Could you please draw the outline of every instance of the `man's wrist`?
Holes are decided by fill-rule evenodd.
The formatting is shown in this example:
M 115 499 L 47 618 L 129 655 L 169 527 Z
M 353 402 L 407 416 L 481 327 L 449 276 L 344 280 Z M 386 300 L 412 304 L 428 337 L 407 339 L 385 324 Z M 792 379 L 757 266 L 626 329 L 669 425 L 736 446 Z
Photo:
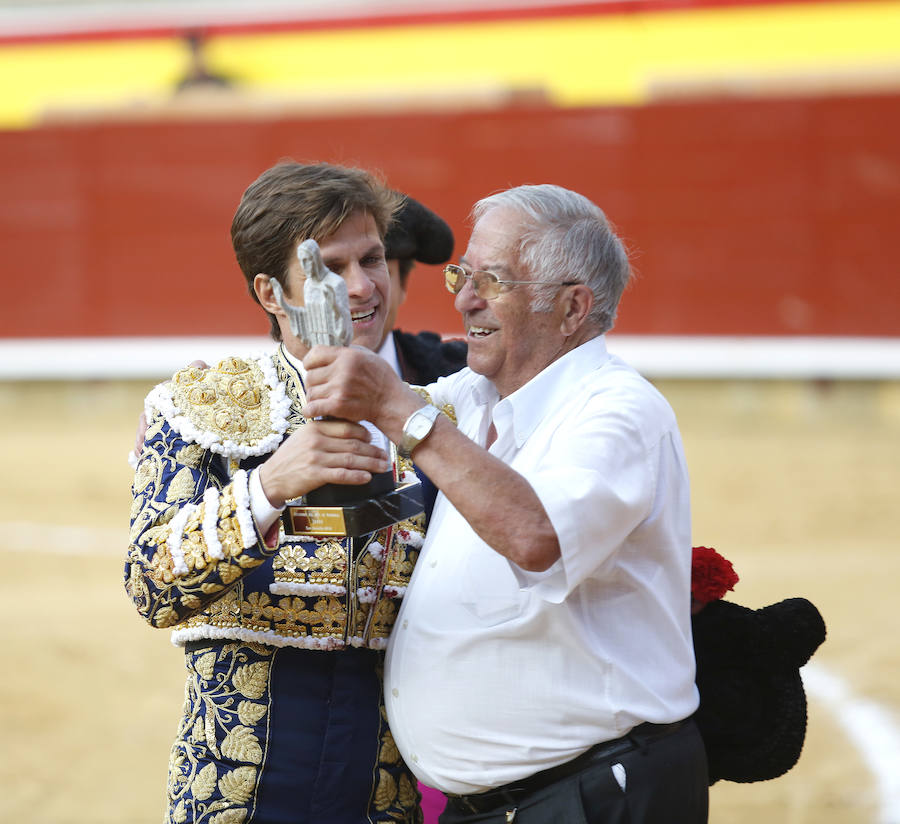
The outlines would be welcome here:
M 271 481 L 266 475 L 266 465 L 265 463 L 256 468 L 251 474 L 251 479 L 255 477 L 259 492 L 262 496 L 266 504 L 272 509 L 280 513 L 284 508 L 286 501 L 285 497 L 279 495 Z
M 398 451 L 404 458 L 410 458 L 415 448 L 431 434 L 440 412 L 436 407 L 427 404 L 411 412 L 403 425 L 401 438 L 398 444 Z
M 248 491 L 250 499 L 250 507 L 251 513 L 260 531 L 264 533 L 278 520 L 284 507 L 273 506 L 263 488 L 260 475 L 260 468 L 251 471 L 248 481 Z

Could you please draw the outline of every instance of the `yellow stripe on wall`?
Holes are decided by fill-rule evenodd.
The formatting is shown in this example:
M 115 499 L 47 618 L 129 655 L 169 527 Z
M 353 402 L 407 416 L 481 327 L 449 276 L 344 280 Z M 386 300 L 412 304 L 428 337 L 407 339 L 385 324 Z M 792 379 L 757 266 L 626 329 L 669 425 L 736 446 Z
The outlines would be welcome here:
M 166 101 L 186 62 L 186 50 L 177 40 L 170 38 L 155 39 L 113 40 L 90 43 L 42 44 L 26 46 L 7 46 L 0 49 L 0 128 L 23 128 L 34 124 L 43 111 L 77 107 L 94 108 Z
M 833 72 L 900 71 L 900 2 L 851 2 L 746 7 L 438 25 L 419 25 L 217 36 L 205 45 L 209 68 L 234 77 L 246 93 L 279 98 L 383 98 L 388 91 L 401 95 L 449 94 L 542 89 L 550 101 L 560 105 L 643 104 L 661 82 L 717 80 L 724 76 L 760 78 Z M 187 63 L 187 49 L 177 38 L 162 38 L 0 46 L 0 128 L 25 128 L 37 122 L 42 112 L 53 108 L 137 106 L 165 103 Z

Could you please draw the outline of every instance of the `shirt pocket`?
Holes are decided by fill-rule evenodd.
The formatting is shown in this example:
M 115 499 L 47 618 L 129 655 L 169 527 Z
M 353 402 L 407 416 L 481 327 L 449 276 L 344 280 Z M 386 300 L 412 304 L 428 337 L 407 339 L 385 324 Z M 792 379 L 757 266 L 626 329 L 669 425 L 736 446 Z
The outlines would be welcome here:
M 521 589 L 506 559 L 486 546 L 480 546 L 470 553 L 464 564 L 461 577 L 461 604 L 481 625 L 490 626 L 514 619 L 524 611 L 532 595 L 527 591 Z

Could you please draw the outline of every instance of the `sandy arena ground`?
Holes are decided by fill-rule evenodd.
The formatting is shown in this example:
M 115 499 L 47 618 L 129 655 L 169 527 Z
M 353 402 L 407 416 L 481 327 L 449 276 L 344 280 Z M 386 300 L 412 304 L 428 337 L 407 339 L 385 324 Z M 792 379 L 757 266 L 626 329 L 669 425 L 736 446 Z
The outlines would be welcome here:
M 824 615 L 830 635 L 813 660 L 840 690 L 811 694 L 807 745 L 797 767 L 780 779 L 755 785 L 716 784 L 711 791 L 711 821 L 717 824 L 899 824 L 900 790 L 897 771 L 900 688 L 894 676 L 900 669 L 896 611 L 899 592 L 900 384 L 661 382 L 679 416 L 693 479 L 694 543 L 715 546 L 733 562 L 741 578 L 732 599 L 755 608 L 795 595 L 810 598 Z M 84 384 L 0 384 L 0 445 L 8 463 L 0 503 L 0 629 L 6 656 L 0 683 L 0 723 L 2 729 L 0 821 L 22 824 L 141 824 L 161 821 L 167 756 L 183 695 L 182 659 L 165 632 L 149 629 L 138 617 L 121 588 L 122 563 L 126 542 L 131 472 L 125 461 L 147 383 L 88 383 Z M 849 722 L 879 749 L 868 761 L 845 729 Z

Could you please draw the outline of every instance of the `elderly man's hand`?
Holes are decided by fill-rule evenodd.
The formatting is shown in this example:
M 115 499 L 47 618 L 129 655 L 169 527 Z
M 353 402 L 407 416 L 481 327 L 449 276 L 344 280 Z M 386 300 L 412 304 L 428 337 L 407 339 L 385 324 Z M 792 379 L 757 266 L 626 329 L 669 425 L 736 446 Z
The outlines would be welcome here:
M 370 443 L 370 434 L 363 426 L 344 420 L 310 421 L 291 434 L 259 468 L 259 478 L 264 492 L 271 505 L 277 508 L 285 503 L 325 484 L 359 485 L 367 483 L 373 475 L 390 470 L 390 463 L 386 452 Z
M 356 421 L 368 420 L 389 434 L 383 423 L 386 414 L 407 389 L 405 385 L 386 361 L 370 351 L 359 347 L 327 347 L 317 346 L 310 350 L 303 362 L 307 371 L 305 384 L 307 399 L 304 414 L 308 417 L 333 417 Z

